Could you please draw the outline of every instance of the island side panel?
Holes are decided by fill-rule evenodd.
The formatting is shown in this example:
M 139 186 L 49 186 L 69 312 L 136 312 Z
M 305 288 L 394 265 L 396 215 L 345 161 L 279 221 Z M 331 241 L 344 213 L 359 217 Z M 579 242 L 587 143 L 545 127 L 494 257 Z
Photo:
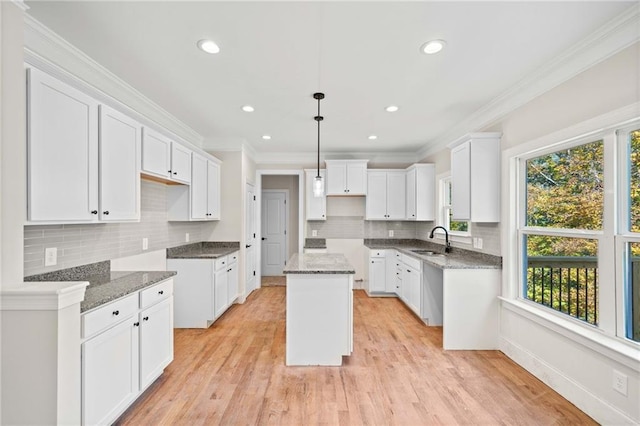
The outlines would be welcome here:
M 342 365 L 342 355 L 350 355 L 352 348 L 352 302 L 352 276 L 343 274 L 287 274 L 286 301 L 286 365 L 322 365 L 337 366 Z

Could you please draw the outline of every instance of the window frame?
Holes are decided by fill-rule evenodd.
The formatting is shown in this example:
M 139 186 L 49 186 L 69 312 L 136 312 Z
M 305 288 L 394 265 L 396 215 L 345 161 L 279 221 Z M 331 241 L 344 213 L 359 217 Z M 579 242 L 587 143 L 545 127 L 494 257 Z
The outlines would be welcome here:
M 437 176 L 438 188 L 438 208 L 436 218 L 436 225 L 445 227 L 449 233 L 450 241 L 467 244 L 472 244 L 472 222 L 467 220 L 467 231 L 450 231 L 449 212 L 452 208 L 450 203 L 447 203 L 448 185 L 451 181 L 451 173 L 447 172 Z M 444 239 L 444 233 L 440 230 L 436 230 L 435 235 L 438 239 Z
M 625 264 L 624 250 L 627 242 L 640 242 L 640 234 L 622 233 L 618 226 L 624 223 L 622 215 L 628 212 L 624 190 L 627 186 L 628 172 L 620 173 L 624 159 L 624 151 L 629 139 L 621 141 L 620 130 L 630 131 L 640 129 L 640 118 L 635 108 L 623 108 L 526 143 L 511 147 L 503 152 L 502 191 L 507 195 L 502 207 L 504 221 L 502 250 L 504 254 L 503 294 L 502 299 L 515 309 L 524 309 L 544 319 L 560 324 L 566 330 L 602 343 L 611 348 L 616 347 L 624 352 L 628 350 L 639 352 L 640 343 L 626 338 L 625 309 L 626 297 L 624 292 Z M 603 225 L 601 230 L 568 230 L 557 228 L 526 227 L 526 160 L 581 144 L 601 140 L 604 144 L 604 185 Z M 523 246 L 525 234 L 533 234 L 593 238 L 598 241 L 599 294 L 599 325 L 595 327 L 583 321 L 524 298 L 526 253 Z

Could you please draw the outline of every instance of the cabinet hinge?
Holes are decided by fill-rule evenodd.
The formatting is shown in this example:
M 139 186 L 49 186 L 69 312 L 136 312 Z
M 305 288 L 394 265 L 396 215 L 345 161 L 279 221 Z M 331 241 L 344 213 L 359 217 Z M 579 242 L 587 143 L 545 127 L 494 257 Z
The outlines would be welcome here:
M 256 201 L 256 197 L 254 194 L 253 199 L 255 201 Z
M 256 238 L 256 234 L 254 232 L 253 234 L 253 238 L 255 239 Z
M 256 275 L 256 271 L 254 269 L 253 274 L 254 277 Z

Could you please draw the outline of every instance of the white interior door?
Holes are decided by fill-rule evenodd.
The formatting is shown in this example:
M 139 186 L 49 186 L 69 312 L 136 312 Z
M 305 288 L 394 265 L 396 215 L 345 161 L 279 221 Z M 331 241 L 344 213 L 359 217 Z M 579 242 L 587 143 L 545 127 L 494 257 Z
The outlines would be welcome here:
M 246 188 L 246 207 L 245 246 L 246 251 L 245 262 L 245 283 L 246 295 L 250 294 L 253 290 L 257 288 L 256 269 L 256 243 L 257 239 L 256 232 L 256 203 L 255 190 L 253 185 L 247 183 Z
M 286 244 L 286 202 L 287 194 L 285 191 L 273 190 L 264 190 L 262 193 L 262 209 L 261 213 L 262 221 L 261 270 L 263 276 L 268 276 L 281 275 L 285 265 L 287 249 Z

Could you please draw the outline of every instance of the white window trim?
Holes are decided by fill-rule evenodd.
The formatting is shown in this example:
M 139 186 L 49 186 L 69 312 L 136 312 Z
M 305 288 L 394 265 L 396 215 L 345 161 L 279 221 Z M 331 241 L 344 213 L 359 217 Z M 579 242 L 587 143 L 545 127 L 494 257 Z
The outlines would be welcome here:
M 520 159 L 524 156 L 534 157 L 547 151 L 551 152 L 575 141 L 616 129 L 621 129 L 640 121 L 638 114 L 640 102 L 638 102 L 528 142 L 504 150 L 502 154 L 502 192 L 504 196 L 501 208 L 503 220 L 502 245 L 503 254 L 502 305 L 523 315 L 537 318 L 539 322 L 552 320 L 556 328 L 560 328 L 565 336 L 579 343 L 583 343 L 584 339 L 597 343 L 611 351 L 637 359 L 640 355 L 640 344 L 624 338 L 616 328 L 609 334 L 588 324 L 577 324 L 564 314 L 551 312 L 534 303 L 526 303 L 520 296 L 521 266 L 522 262 L 521 241 L 518 234 L 520 220 L 520 209 L 512 206 L 522 206 L 526 195 L 519 184 L 521 169 Z M 620 286 L 622 282 L 616 271 L 616 285 L 613 293 L 618 295 L 614 304 L 616 312 L 616 323 L 620 324 L 620 317 L 623 313 Z M 609 178 L 610 185 L 619 185 L 615 178 Z M 611 248 L 618 252 L 621 242 Z M 619 149 L 604 160 L 610 160 L 611 155 L 619 155 Z M 605 170 L 614 171 L 609 166 Z
M 438 184 L 438 199 L 437 206 L 436 225 L 443 226 L 448 229 L 444 211 L 446 196 L 446 191 L 444 181 L 451 178 L 451 172 L 446 172 L 436 176 L 436 180 Z M 449 231 L 449 241 L 458 243 L 472 245 L 472 223 L 468 220 L 468 232 L 454 231 Z M 445 237 L 444 232 L 436 229 L 434 237 L 444 241 Z

